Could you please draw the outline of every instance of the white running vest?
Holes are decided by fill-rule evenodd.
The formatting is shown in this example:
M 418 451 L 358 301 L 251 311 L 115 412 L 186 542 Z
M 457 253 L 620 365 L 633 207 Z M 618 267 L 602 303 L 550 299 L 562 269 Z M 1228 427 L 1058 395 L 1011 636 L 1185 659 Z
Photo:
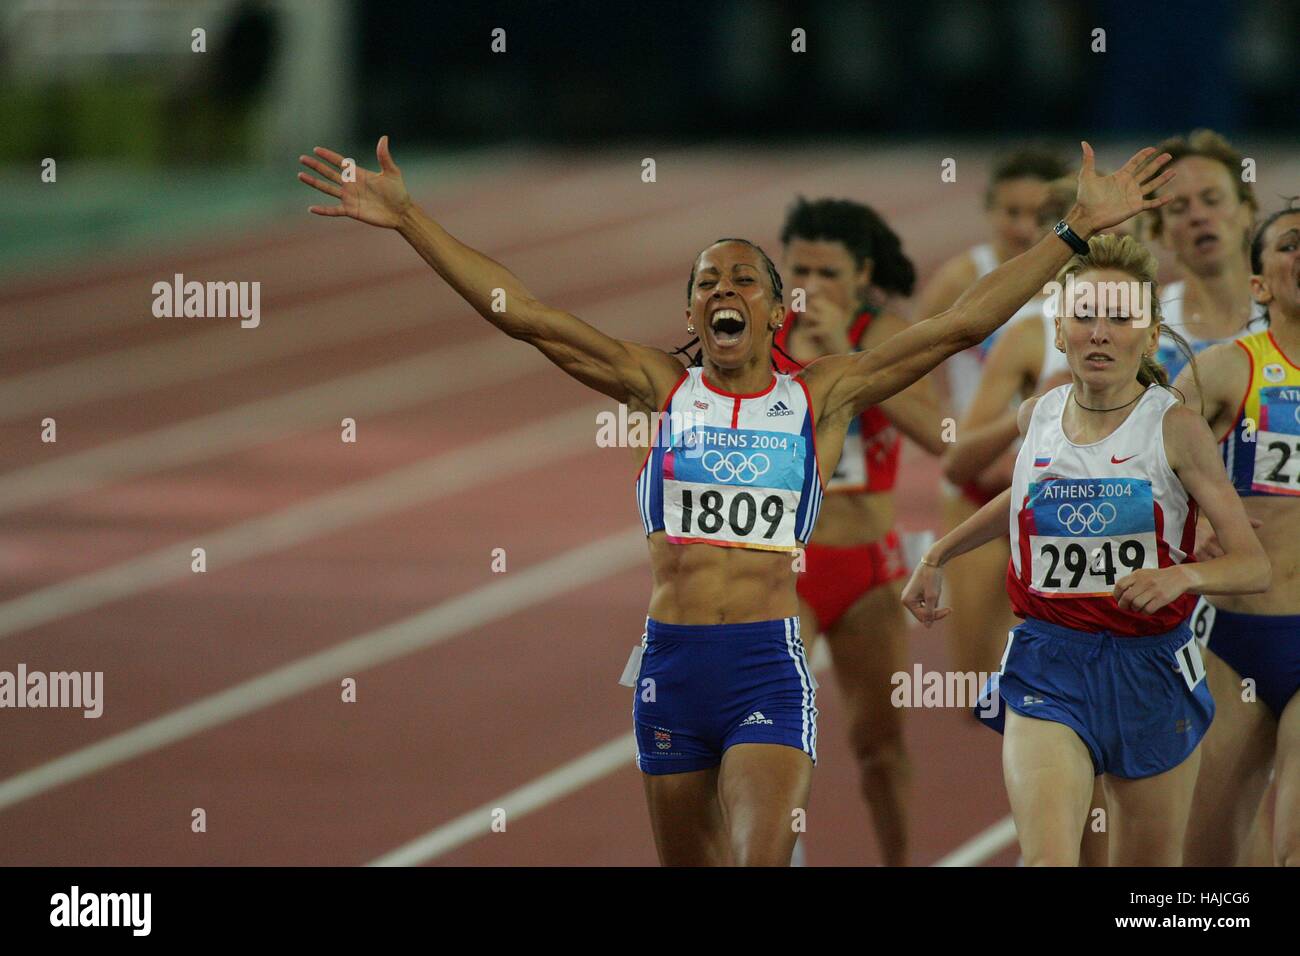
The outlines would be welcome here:
M 1037 403 L 1015 465 L 1010 514 L 1011 570 L 1032 598 L 1109 598 L 1118 579 L 1139 568 L 1165 567 L 1183 562 L 1194 541 L 1195 506 L 1167 462 L 1162 432 L 1164 414 L 1180 400 L 1166 388 L 1150 386 L 1128 417 L 1109 437 L 1088 445 L 1076 445 L 1066 437 L 1060 421 L 1073 386 L 1067 384 L 1047 392 Z
M 761 393 L 745 395 L 723 392 L 708 384 L 699 366 L 688 369 L 669 397 L 635 487 L 646 535 L 662 529 L 673 544 L 699 543 L 764 550 L 792 551 L 811 536 L 824 491 L 817 465 L 811 405 L 805 384 L 790 375 L 774 373 L 771 385 Z

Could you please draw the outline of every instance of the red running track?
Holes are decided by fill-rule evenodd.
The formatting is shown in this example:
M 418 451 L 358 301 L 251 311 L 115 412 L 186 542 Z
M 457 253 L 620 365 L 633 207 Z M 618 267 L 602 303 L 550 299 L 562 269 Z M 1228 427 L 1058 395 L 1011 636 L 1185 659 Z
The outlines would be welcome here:
M 442 641 L 356 670 L 357 702 L 343 703 L 337 676 L 190 732 L 183 717 L 196 702 L 480 589 L 517 583 L 547 562 L 636 525 L 630 454 L 597 446 L 569 429 L 539 440 L 556 442 L 544 461 L 484 459 L 474 448 L 558 414 L 609 405 L 488 327 L 434 280 L 396 236 L 303 215 L 302 220 L 193 247 L 158 250 L 0 290 L 7 378 L 57 409 L 58 443 L 39 442 L 40 412 L 0 422 L 0 496 L 40 468 L 79 469 L 79 457 L 149 433 L 249 404 L 245 424 L 229 422 L 213 452 L 176 465 L 130 457 L 129 473 L 0 511 L 0 620 L 21 601 L 40 603 L 60 582 L 84 596 L 86 576 L 169 546 L 202 547 L 218 530 L 329 494 L 429 458 L 483 473 L 464 490 L 417 489 L 383 512 L 282 545 L 270 538 L 249 558 L 212 549 L 205 574 L 188 572 L 0 635 L 0 669 L 104 671 L 105 705 L 98 720 L 61 710 L 0 710 L 0 862 L 45 865 L 361 864 L 375 859 L 629 732 L 630 693 L 615 682 L 643 621 L 649 583 L 644 556 L 551 582 L 551 593 L 492 620 L 469 619 Z M 680 342 L 683 285 L 693 254 L 719 234 L 751 235 L 771 248 L 783 209 L 795 193 L 859 195 L 888 215 L 925 272 L 957 249 L 951 237 L 980 235 L 977 190 L 964 186 L 937 193 L 925 154 L 823 151 L 764 155 L 680 154 L 660 158 L 658 184 L 640 183 L 638 160 L 539 159 L 464 183 L 438 183 L 430 207 L 457 235 L 501 258 L 541 296 L 618 335 L 667 346 Z M 638 776 L 629 759 L 589 784 L 545 804 L 432 859 L 439 864 L 651 865 L 654 857 Z M 930 864 L 1007 815 L 996 738 L 957 712 L 912 710 L 906 732 L 914 764 L 914 859 Z M 854 865 L 878 862 L 833 680 L 822 680 L 819 749 L 806 841 L 810 865 Z M 457 355 L 472 385 L 443 392 L 434 376 L 358 416 L 358 443 L 341 443 L 337 415 L 280 425 L 257 417 L 274 398 L 424 355 Z M 231 319 L 153 319 L 150 286 L 178 271 L 190 278 L 262 282 L 262 327 L 243 330 Z M 898 511 L 902 528 L 936 527 L 937 466 L 909 448 Z M 124 363 L 94 400 L 66 400 L 54 375 L 103 375 L 104 357 L 121 351 Z M 105 757 L 104 742 L 176 713 L 171 741 Z M 169 385 L 136 384 L 169 342 L 182 356 Z M 940 631 L 914 634 L 915 657 L 929 670 L 945 666 Z M 291 335 L 290 348 L 259 358 L 272 333 Z M 491 572 L 492 549 L 505 549 L 507 573 Z M 256 423 L 270 432 L 243 442 L 240 430 Z M 194 809 L 206 812 L 206 833 L 191 830 Z

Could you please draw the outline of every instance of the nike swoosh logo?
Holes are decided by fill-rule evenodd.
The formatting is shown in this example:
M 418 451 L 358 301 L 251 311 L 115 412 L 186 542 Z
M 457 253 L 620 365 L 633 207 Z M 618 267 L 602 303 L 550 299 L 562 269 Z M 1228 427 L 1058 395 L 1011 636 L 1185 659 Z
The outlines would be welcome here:
M 1126 458 L 1120 459 L 1112 455 L 1111 462 L 1113 464 L 1122 464 L 1141 453 L 1136 453 L 1133 455 L 1127 456 Z

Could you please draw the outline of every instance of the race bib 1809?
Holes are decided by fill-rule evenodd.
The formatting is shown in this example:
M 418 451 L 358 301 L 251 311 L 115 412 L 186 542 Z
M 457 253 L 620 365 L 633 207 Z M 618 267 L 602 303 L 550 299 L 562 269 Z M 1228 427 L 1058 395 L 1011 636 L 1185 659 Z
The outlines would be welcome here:
M 1149 479 L 1116 478 L 1112 479 L 1053 479 L 1031 483 L 1027 508 L 1031 513 L 1028 532 L 1032 558 L 1031 590 L 1048 597 L 1060 596 L 1079 597 L 1110 595 L 1117 580 L 1138 569 L 1158 567 L 1153 498 Z
M 1300 495 L 1300 387 L 1294 386 L 1261 387 L 1258 429 L 1254 437 L 1256 441 L 1252 490 L 1276 494 Z
M 699 541 L 770 550 L 790 550 L 797 546 L 794 531 L 804 478 L 805 441 L 802 435 L 773 431 L 696 426 L 673 438 L 673 448 L 665 454 L 663 476 L 665 530 L 669 540 Z

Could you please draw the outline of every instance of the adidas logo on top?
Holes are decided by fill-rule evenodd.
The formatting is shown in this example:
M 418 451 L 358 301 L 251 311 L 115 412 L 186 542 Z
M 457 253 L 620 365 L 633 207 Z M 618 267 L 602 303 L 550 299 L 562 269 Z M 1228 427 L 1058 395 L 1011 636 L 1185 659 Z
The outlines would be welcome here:
M 767 417 L 776 417 L 793 415 L 794 413 L 783 401 L 779 401 L 767 410 Z
M 763 712 L 756 711 L 742 721 L 740 726 L 754 725 L 761 724 L 770 725 L 775 724 L 773 720 L 764 717 Z

